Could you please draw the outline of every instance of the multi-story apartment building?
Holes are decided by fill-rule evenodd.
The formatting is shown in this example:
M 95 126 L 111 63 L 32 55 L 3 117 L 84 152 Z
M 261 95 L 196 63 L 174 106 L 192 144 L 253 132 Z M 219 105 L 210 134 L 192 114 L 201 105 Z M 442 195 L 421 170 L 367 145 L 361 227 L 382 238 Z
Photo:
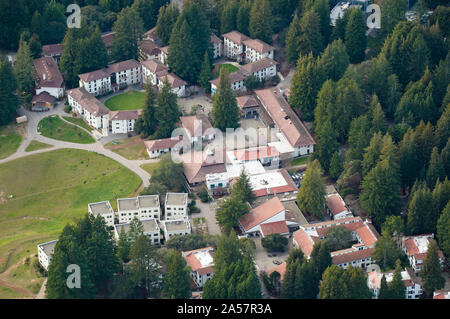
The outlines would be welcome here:
M 161 234 L 160 229 L 156 220 L 154 219 L 147 219 L 141 221 L 143 228 L 143 234 L 149 237 L 151 240 L 153 244 L 160 244 L 161 236 Z M 116 224 L 114 227 L 114 235 L 117 241 L 119 238 L 120 234 L 123 230 L 126 234 L 130 229 L 130 223 L 127 223 L 123 224 Z
M 245 47 L 245 59 L 247 63 L 255 62 L 265 58 L 274 59 L 274 54 L 275 48 L 272 46 L 258 39 L 249 39 L 242 42 Z
M 95 96 L 104 95 L 108 94 L 112 91 L 111 76 L 106 71 L 102 70 L 96 70 L 96 71 L 85 73 L 79 75 L 79 87 L 85 89 L 89 93 Z
M 434 234 L 423 234 L 425 235 L 410 236 L 406 236 L 401 238 L 401 247 L 402 251 L 406 254 L 409 260 L 411 266 L 413 270 L 418 274 L 423 267 L 426 256 L 428 250 L 429 240 L 434 237 Z M 442 267 L 444 261 L 444 257 L 443 253 L 440 249 L 438 252 L 440 262 Z
M 186 235 L 191 233 L 191 227 L 190 223 L 188 219 L 181 219 L 179 220 L 169 220 L 161 221 L 162 227 L 166 241 L 170 239 L 172 236 L 179 235 Z
M 210 38 L 210 42 L 212 43 L 213 49 L 213 58 L 216 59 L 222 56 L 223 44 L 222 40 L 214 34 L 212 34 Z
M 130 222 L 135 217 L 142 221 L 142 220 L 151 219 L 160 220 L 161 216 L 161 213 L 159 197 L 158 195 L 146 195 L 133 198 L 117 199 L 118 207 L 119 223 L 125 223 Z
M 99 215 L 105 220 L 107 226 L 114 226 L 115 213 L 114 212 L 109 202 L 110 201 L 105 201 L 101 202 L 93 203 L 88 204 L 88 209 L 89 213 L 96 217 Z
M 167 193 L 165 201 L 165 220 L 173 220 L 188 219 L 188 193 Z
M 37 246 L 38 250 L 38 259 L 40 264 L 44 270 L 48 271 L 49 266 L 53 255 L 56 244 L 58 240 L 55 240 L 40 244 Z
M 212 278 L 213 274 L 213 268 L 214 264 L 213 257 L 213 253 L 214 249 L 211 247 L 207 247 L 199 249 L 190 251 L 182 252 L 182 256 L 183 256 L 188 266 L 190 266 L 191 270 L 190 274 L 192 279 L 197 286 L 198 287 L 203 287 L 208 280 Z
M 405 286 L 405 299 L 418 299 L 423 292 L 421 286 L 419 282 L 415 280 L 415 275 L 408 273 L 410 269 L 406 269 L 401 272 L 402 280 Z M 394 275 L 394 271 L 379 273 L 376 271 L 371 271 L 368 275 L 367 283 L 371 293 L 373 299 L 378 299 L 381 285 L 381 280 L 384 275 L 386 280 L 388 284 L 392 282 Z
M 46 92 L 58 99 L 62 98 L 64 95 L 64 81 L 60 71 L 56 62 L 53 57 L 42 57 L 33 61 L 35 73 L 36 96 L 43 92 Z

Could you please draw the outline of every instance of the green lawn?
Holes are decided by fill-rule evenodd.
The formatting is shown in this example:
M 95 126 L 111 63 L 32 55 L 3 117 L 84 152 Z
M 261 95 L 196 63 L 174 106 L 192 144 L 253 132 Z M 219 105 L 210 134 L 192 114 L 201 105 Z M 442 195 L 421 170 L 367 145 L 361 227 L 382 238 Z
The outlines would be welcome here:
M 67 116 L 63 116 L 63 120 L 64 119 L 87 130 L 90 132 L 94 131 L 93 130 L 82 118 L 76 118 Z
M 69 124 L 60 119 L 58 116 L 50 116 L 41 120 L 38 125 L 38 130 L 42 136 L 48 137 L 54 139 L 68 142 L 84 144 L 95 143 L 95 140 L 87 133 L 85 131 L 74 125 Z
M 239 70 L 239 68 L 231 64 L 220 64 L 216 73 L 215 77 L 218 77 L 221 69 L 223 68 L 227 70 L 230 73 L 234 72 Z
M 6 127 L 0 127 L 0 159 L 6 158 L 16 152 L 20 145 L 22 141 L 22 135 L 19 129 L 15 125 L 11 125 Z
M 53 147 L 54 146 L 44 143 L 34 140 L 32 140 L 30 144 L 29 144 L 25 150 L 26 152 L 30 152 L 42 149 Z
M 141 165 L 141 168 L 148 172 L 151 175 L 153 172 L 157 167 L 158 166 L 158 162 L 153 163 L 145 164 Z
M 114 152 L 130 160 L 141 160 L 149 158 L 145 145 L 139 136 L 134 137 L 125 139 L 121 139 L 116 141 L 112 141 L 106 144 L 105 148 L 109 149 Z
M 295 158 L 295 159 L 291 161 L 289 166 L 293 166 L 302 165 L 306 164 L 309 158 L 309 156 L 303 156 L 305 157 L 301 157 Z
M 36 245 L 57 238 L 64 226 L 87 212 L 87 203 L 109 200 L 113 204 L 117 198 L 130 196 L 139 188 L 141 181 L 139 177 L 131 171 L 118 163 L 104 156 L 86 151 L 70 149 L 62 149 L 33 155 L 0 165 L 0 273 L 21 261 L 27 256 L 37 253 Z M 3 288 L 0 292 L 0 298 L 4 297 L 2 292 L 8 293 Z M 35 291 L 37 284 L 32 287 L 23 287 Z M 22 284 L 19 277 L 14 284 Z M 27 279 L 27 285 L 33 282 Z M 31 273 L 26 274 L 31 277 Z
M 130 91 L 125 93 L 118 95 L 112 97 L 105 102 L 105 104 L 111 111 L 122 110 L 135 110 L 143 108 L 145 102 L 146 96 L 144 92 Z

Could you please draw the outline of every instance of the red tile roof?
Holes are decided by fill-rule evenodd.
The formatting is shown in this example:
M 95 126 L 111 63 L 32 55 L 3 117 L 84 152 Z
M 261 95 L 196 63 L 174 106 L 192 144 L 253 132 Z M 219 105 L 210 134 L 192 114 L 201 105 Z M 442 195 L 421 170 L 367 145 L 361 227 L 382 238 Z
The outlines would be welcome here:
M 274 66 L 278 65 L 279 63 L 267 57 L 251 63 L 242 66 L 241 69 L 244 73 L 252 74 L 271 67 Z
M 107 72 L 110 74 L 120 72 L 131 69 L 138 68 L 140 67 L 140 65 L 136 60 L 132 59 L 124 61 L 123 61 L 109 65 L 106 71 Z
M 81 74 L 78 75 L 78 76 L 82 81 L 87 82 L 95 81 L 101 79 L 110 77 L 110 74 L 106 72 L 103 70 L 98 70 Z
M 262 54 L 265 53 L 272 51 L 276 50 L 275 49 L 274 47 L 258 39 L 249 39 L 244 41 L 243 40 L 243 44 L 248 47 Z
M 334 256 L 332 258 L 332 262 L 337 265 L 350 262 L 368 258 L 372 256 L 372 255 L 375 251 L 375 248 L 371 248 L 367 249 L 359 250 L 352 252 Z
M 46 45 L 42 46 L 42 51 L 44 56 L 54 56 L 52 55 L 60 56 L 62 53 L 63 49 L 63 45 L 61 44 L 49 44 L 51 45 Z
M 238 96 L 240 97 L 236 97 L 237 103 L 240 108 L 243 109 L 251 107 L 255 107 L 259 106 L 258 102 L 256 100 L 253 96 Z
M 184 116 L 180 117 L 180 121 L 181 121 L 183 127 L 187 130 L 191 137 L 198 136 L 203 136 L 207 130 L 212 128 L 212 126 L 210 122 L 206 116 L 204 115 L 196 115 L 192 116 Z M 201 128 L 201 133 L 200 131 Z
M 260 197 L 270 195 L 285 193 L 297 191 L 297 188 L 290 185 L 284 185 L 282 186 L 281 186 L 269 188 L 269 190 L 262 188 L 264 189 L 261 189 L 253 191 L 256 197 Z
M 243 81 L 246 77 L 242 71 L 240 70 L 233 72 L 228 75 L 231 86 L 233 83 Z M 218 86 L 219 82 L 219 78 L 217 78 L 210 81 L 209 82 L 213 85 Z
M 159 47 L 154 41 L 150 40 L 143 40 L 139 45 L 140 50 L 147 55 L 152 56 L 156 56 L 160 53 L 160 49 Z
M 110 120 L 136 120 L 138 117 L 138 113 L 137 111 L 129 110 L 125 110 L 123 111 L 116 111 L 110 112 Z
M 43 105 L 52 104 L 55 102 L 56 98 L 45 91 L 42 91 L 40 94 L 36 95 L 33 96 L 32 101 L 33 104 Z
M 222 42 L 222 40 L 214 34 L 211 34 L 210 38 L 210 42 L 214 44 L 221 44 Z
M 269 89 L 259 90 L 255 91 L 257 97 L 279 128 L 283 133 L 291 145 L 293 147 L 297 147 L 313 145 L 316 143 L 304 125 L 300 120 L 284 98 L 279 90 L 271 88 Z
M 35 60 L 33 62 L 35 70 L 35 78 L 38 88 L 46 87 L 57 88 L 62 88 L 64 81 L 57 64 L 53 57 L 43 57 Z
M 301 228 L 300 229 L 296 231 L 293 233 L 294 239 L 297 243 L 302 251 L 305 255 L 306 256 L 310 256 L 311 252 L 312 254 L 314 244 L 314 240 Z
M 220 152 L 216 152 L 214 157 L 208 155 L 204 152 L 193 151 L 188 153 L 181 155 L 181 159 L 183 163 L 183 167 L 186 178 L 190 184 L 205 182 L 207 174 L 222 173 L 227 171 L 224 163 L 225 153 Z
M 152 140 L 144 141 L 144 143 L 146 147 L 149 151 L 167 149 L 172 148 L 181 140 L 177 137 L 170 137 L 172 138 L 167 138 L 155 140 Z
M 272 217 L 285 210 L 285 209 L 278 197 L 274 197 L 261 205 L 254 208 L 250 210 L 250 212 L 241 217 L 240 217 L 239 221 L 246 231 L 250 230 L 252 228 L 262 223 L 268 219 Z
M 104 115 L 109 114 L 109 109 L 102 103 L 91 94 L 86 91 L 84 87 L 73 89 L 67 92 L 68 96 L 70 96 L 75 100 L 85 109 L 90 113 L 95 116 L 100 116 Z
M 156 59 L 151 59 L 141 62 L 141 64 L 151 72 L 155 74 L 156 74 L 163 71 L 167 71 L 168 69 L 168 67 L 158 60 Z
M 338 194 L 333 194 L 326 197 L 326 204 L 328 208 L 333 215 L 336 215 L 347 210 L 345 204 L 341 198 Z
M 222 35 L 223 37 L 228 39 L 236 43 L 241 44 L 245 41 L 250 39 L 249 37 L 237 31 L 234 30 L 230 32 Z
M 267 236 L 271 234 L 280 234 L 280 235 L 289 233 L 289 230 L 286 224 L 285 220 L 281 221 L 280 221 L 269 223 L 267 223 L 261 224 L 261 231 L 263 235 L 263 236 Z
M 269 146 L 263 146 L 255 149 L 244 149 L 236 150 L 235 149 L 234 154 L 238 160 L 244 161 L 248 161 L 260 159 L 276 157 L 280 155 L 280 154 L 276 149 L 275 147 Z
M 368 226 L 364 225 L 364 226 L 357 228 L 356 231 L 362 242 L 363 242 L 366 247 L 370 247 L 374 245 L 377 241 L 378 237 L 377 238 L 375 234 L 372 234 L 372 233 Z
M 176 88 L 181 87 L 187 85 L 187 83 L 175 74 L 173 73 L 168 73 L 160 76 L 159 75 L 160 81 L 164 81 L 166 77 L 168 81 L 171 86 L 171 88 Z
M 192 271 L 196 271 L 197 272 L 201 275 L 214 272 L 213 271 L 213 267 L 211 266 L 202 267 L 201 263 L 197 258 L 195 254 L 197 252 L 207 251 L 212 257 L 213 253 L 210 251 L 214 248 L 210 247 L 206 247 L 204 248 L 198 249 L 190 251 L 187 251 L 182 253 L 187 264 L 191 267 Z

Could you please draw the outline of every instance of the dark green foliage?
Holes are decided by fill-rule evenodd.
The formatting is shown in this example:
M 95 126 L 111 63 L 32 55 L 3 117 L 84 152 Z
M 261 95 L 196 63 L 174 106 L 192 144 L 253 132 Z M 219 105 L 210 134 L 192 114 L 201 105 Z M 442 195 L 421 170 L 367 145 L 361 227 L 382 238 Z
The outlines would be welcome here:
M 180 13 L 178 6 L 172 5 L 167 4 L 167 5 L 160 7 L 156 27 L 156 33 L 158 37 L 161 41 L 163 45 L 167 45 L 169 42 L 173 27 L 175 24 Z
M 268 277 L 267 273 L 263 273 L 261 277 L 264 284 L 266 288 L 270 295 L 275 297 L 279 296 L 281 287 L 280 277 L 281 277 L 279 273 L 277 271 L 273 271 Z
M 435 227 L 436 220 L 435 218 L 433 222 L 432 213 L 432 194 L 429 188 L 425 184 L 421 184 L 416 187 L 415 192 L 411 195 L 411 199 L 408 205 L 408 210 L 407 227 L 409 234 L 413 235 L 417 235 L 421 234 L 434 232 L 433 228 Z
M 260 88 L 263 84 L 255 75 L 251 74 L 244 79 L 244 84 L 248 91 L 253 91 L 258 88 Z
M 378 266 L 379 265 L 384 270 L 388 269 L 392 269 L 395 267 L 395 263 L 398 258 L 400 258 L 401 253 L 397 246 L 387 234 L 383 234 L 376 242 L 376 248 L 375 252 L 372 256 Z
M 401 274 L 402 269 L 401 265 L 400 260 L 396 260 L 396 264 L 393 278 L 389 286 L 389 298 L 392 299 L 405 299 L 405 287 Z
M 326 240 L 325 241 L 331 251 L 341 250 L 342 249 L 349 248 L 350 244 L 352 240 L 352 235 L 350 231 L 348 230 L 343 226 L 335 226 L 327 228 L 325 236 L 326 236 Z
M 345 43 L 349 57 L 350 63 L 358 63 L 362 62 L 365 58 L 365 53 L 367 42 L 365 33 L 366 31 L 366 27 L 364 18 L 362 12 L 359 8 L 354 8 L 356 9 L 351 9 L 346 26 L 345 31 Z
M 401 216 L 388 216 L 383 224 L 382 229 L 382 236 L 389 238 L 392 238 L 394 235 L 399 236 L 405 233 L 404 224 Z
M 222 11 L 220 32 L 222 34 L 224 34 L 236 29 L 236 17 L 239 9 L 239 5 L 237 0 L 229 0 L 226 4 Z
M 220 203 L 216 215 L 217 223 L 222 227 L 225 232 L 229 232 L 229 231 L 238 226 L 238 219 L 249 211 L 249 207 L 247 203 L 243 202 L 238 196 L 230 196 L 224 200 Z
M 443 6 L 439 5 L 433 12 L 433 13 L 429 19 L 429 23 L 433 25 L 438 24 L 441 32 L 444 37 L 448 37 L 450 33 L 450 8 Z
M 338 152 L 339 144 L 337 141 L 337 134 L 331 124 L 331 122 L 328 118 L 321 130 L 317 132 L 319 137 L 316 146 L 316 150 L 315 155 L 318 159 L 324 169 L 328 171 L 330 168 L 331 159 L 334 153 Z
M 428 168 L 426 174 L 426 180 L 429 187 L 433 187 L 436 183 L 438 181 L 443 181 L 445 177 L 445 169 L 444 164 L 440 155 L 437 147 L 434 147 L 432 151 Z
M 135 8 L 126 7 L 118 14 L 116 23 L 114 23 L 113 30 L 115 34 L 112 44 L 112 59 L 115 61 L 122 61 L 130 59 L 138 60 L 139 56 L 139 50 L 138 43 L 142 40 L 142 36 L 144 32 L 143 22 L 139 14 Z
M 211 86 L 212 85 L 208 82 L 211 80 L 212 76 L 212 66 L 210 61 L 208 52 L 206 50 L 205 53 L 201 71 L 199 77 L 199 85 L 207 91 L 205 92 L 210 92 Z
M 264 248 L 270 252 L 283 252 L 285 249 L 288 243 L 288 239 L 285 237 L 279 234 L 271 234 L 267 236 L 263 238 L 262 237 L 261 243 Z
M 408 8 L 408 2 L 403 0 L 387 0 L 382 2 L 381 13 L 381 32 L 383 36 L 385 36 L 391 33 L 396 25 L 401 21 L 405 21 L 405 13 Z
M 203 248 L 209 246 L 216 247 L 218 239 L 218 236 L 214 235 L 201 234 L 191 233 L 193 234 L 181 235 L 175 235 L 170 237 L 170 239 L 166 241 L 165 246 L 168 248 L 175 249 L 179 251 L 188 251 Z
M 1 56 L 0 57 L 0 125 L 4 125 L 9 123 L 12 120 L 17 108 L 19 104 L 19 100 L 15 93 L 17 86 L 17 82 L 11 65 L 7 59 Z
M 205 186 L 203 186 L 200 191 L 198 195 L 201 201 L 201 202 L 206 203 L 211 201 L 212 199 L 209 195 L 207 190 Z
M 189 267 L 187 267 L 186 263 L 180 252 L 171 250 L 166 257 L 166 261 L 167 269 L 164 280 L 163 291 L 162 291 L 165 298 L 174 299 L 185 299 L 190 298 L 192 294 L 191 290 L 190 283 Z
M 442 212 L 442 213 L 438 220 L 437 225 L 437 238 L 439 242 L 439 245 L 442 250 L 446 256 L 450 256 L 450 201 L 449 201 Z
M 225 132 L 227 128 L 235 128 L 239 127 L 239 117 L 240 119 L 239 109 L 228 77 L 228 73 L 225 68 L 221 68 L 219 75 L 219 81 L 216 93 L 213 98 L 213 104 L 212 115 L 214 123 L 214 126 L 221 130 L 221 131 Z
M 425 296 L 430 297 L 432 296 L 435 290 L 443 288 L 445 284 L 445 278 L 441 274 L 441 268 L 439 260 L 438 251 L 438 247 L 436 241 L 430 238 L 427 254 L 424 262 L 423 267 L 419 274 L 422 279 L 422 285 Z
M 378 299 L 389 299 L 390 295 L 389 292 L 389 288 L 386 279 L 387 278 L 383 275 L 381 279 L 380 288 L 379 292 Z
M 250 13 L 249 20 L 249 34 L 251 38 L 256 38 L 270 44 L 272 43 L 273 28 L 272 15 L 272 11 L 271 6 L 269 0 L 254 0 L 252 6 Z
M 240 4 L 236 17 L 236 27 L 238 31 L 244 34 L 248 35 L 249 33 L 249 23 L 251 7 L 251 1 L 248 1 L 244 0 L 240 2 Z
M 155 132 L 158 126 L 158 121 L 155 116 L 156 102 L 156 93 L 153 88 L 150 82 L 145 84 L 146 92 L 146 98 L 143 110 L 141 114 L 138 118 L 135 124 L 134 128 L 137 134 L 141 134 L 143 138 L 150 136 Z
M 343 161 L 339 152 L 340 151 L 336 151 L 332 156 L 331 158 L 329 172 L 330 178 L 331 178 L 336 181 L 339 177 L 343 170 Z
M 299 207 L 303 212 L 313 216 L 317 218 L 322 218 L 325 211 L 325 188 L 323 178 L 322 169 L 319 162 L 315 160 L 308 165 L 304 176 L 301 188 L 299 190 L 297 197 L 297 203 Z
M 320 299 L 370 299 L 370 292 L 367 283 L 366 275 L 362 269 L 350 266 L 345 270 L 335 265 L 332 265 L 326 269 L 322 276 L 322 280 L 320 284 Z
M 320 63 L 322 68 L 325 72 L 328 78 L 334 81 L 338 81 L 344 74 L 349 64 L 349 57 L 347 53 L 346 48 L 344 44 L 341 39 L 337 39 L 339 40 L 334 41 L 326 47 L 320 59 Z
M 166 138 L 171 136 L 172 132 L 175 128 L 181 114 L 178 106 L 177 99 L 177 95 L 171 91 L 171 87 L 166 76 L 163 83 L 163 86 L 158 95 L 156 104 L 157 104 L 155 111 L 155 117 L 158 122 L 158 129 L 156 134 L 158 138 Z
M 230 195 L 243 202 L 247 202 L 250 204 L 252 204 L 256 198 L 255 194 L 253 192 L 252 186 L 251 186 L 249 178 L 245 172 L 245 170 L 242 170 L 240 175 L 236 182 L 233 186 L 230 191 Z
M 159 161 L 157 166 L 154 170 L 151 176 L 150 181 L 150 186 L 155 183 L 164 186 L 166 190 L 171 191 L 180 191 L 184 190 L 184 177 L 183 168 L 181 163 L 176 163 L 172 161 L 170 154 L 165 154 Z M 143 196 L 146 192 L 144 190 Z
M 137 11 L 139 15 L 142 20 L 144 29 L 147 30 L 152 28 L 156 25 L 157 21 L 158 13 L 161 7 L 171 2 L 168 0 L 134 0 L 131 7 Z

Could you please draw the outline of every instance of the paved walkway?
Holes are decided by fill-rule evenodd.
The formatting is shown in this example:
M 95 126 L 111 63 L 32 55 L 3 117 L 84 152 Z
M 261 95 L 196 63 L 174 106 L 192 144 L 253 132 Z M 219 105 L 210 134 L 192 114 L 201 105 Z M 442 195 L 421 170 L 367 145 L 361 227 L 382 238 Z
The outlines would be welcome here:
M 56 149 L 66 148 L 84 150 L 94 152 L 105 156 L 118 162 L 138 175 L 141 179 L 144 187 L 150 186 L 149 185 L 150 174 L 141 168 L 140 166 L 144 164 L 156 162 L 158 160 L 129 160 L 118 154 L 107 149 L 105 149 L 101 140 L 91 144 L 80 144 L 56 140 L 49 138 L 40 135 L 37 130 L 39 121 L 45 117 L 53 115 L 59 115 L 57 116 L 68 115 L 64 111 L 64 106 L 63 102 L 59 102 L 55 108 L 48 112 L 32 112 L 21 108 L 18 113 L 21 115 L 26 115 L 28 119 L 26 127 L 26 137 L 16 152 L 7 158 L 0 160 L 0 164 L 5 163 L 20 158 L 35 154 L 52 151 Z M 25 152 L 25 150 L 33 139 L 34 140 L 51 145 L 54 147 L 34 151 L 32 152 Z M 85 131 L 90 134 L 86 129 Z M 66 122 L 72 125 L 72 123 Z

